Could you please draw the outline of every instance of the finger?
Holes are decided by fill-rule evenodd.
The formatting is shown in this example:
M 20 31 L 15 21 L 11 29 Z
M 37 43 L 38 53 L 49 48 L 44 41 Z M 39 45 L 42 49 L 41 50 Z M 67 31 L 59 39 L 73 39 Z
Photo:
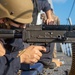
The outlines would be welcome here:
M 51 22 L 49 22 L 48 25 L 51 25 Z
M 54 21 L 52 21 L 52 25 L 54 25 Z
M 36 49 L 42 51 L 46 52 L 46 48 L 43 46 L 36 46 Z
M 47 26 L 48 24 L 48 19 L 47 21 Z
M 50 24 L 48 25 L 53 25 L 55 23 L 52 21 L 48 23 Z
M 40 57 L 42 56 L 42 53 L 40 51 L 36 50 L 36 54 Z
M 41 57 L 37 55 L 39 54 L 35 54 L 34 57 L 35 59 L 39 60 L 40 58 Z
M 36 59 L 32 59 L 31 62 L 33 64 L 39 61 Z

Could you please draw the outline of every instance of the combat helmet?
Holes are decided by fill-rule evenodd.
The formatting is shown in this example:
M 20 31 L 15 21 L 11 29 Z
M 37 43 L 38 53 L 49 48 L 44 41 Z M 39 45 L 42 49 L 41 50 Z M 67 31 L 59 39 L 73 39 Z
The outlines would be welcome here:
M 21 23 L 31 23 L 32 22 L 32 18 L 33 8 L 32 0 L 0 0 L 0 18 L 8 18 Z

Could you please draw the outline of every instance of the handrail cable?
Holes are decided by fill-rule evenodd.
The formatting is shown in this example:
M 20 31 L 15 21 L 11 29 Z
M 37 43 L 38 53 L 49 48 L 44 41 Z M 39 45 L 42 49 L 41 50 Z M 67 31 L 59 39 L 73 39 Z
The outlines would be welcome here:
M 70 17 L 75 4 L 75 0 L 74 0 L 70 11 L 68 18 Z

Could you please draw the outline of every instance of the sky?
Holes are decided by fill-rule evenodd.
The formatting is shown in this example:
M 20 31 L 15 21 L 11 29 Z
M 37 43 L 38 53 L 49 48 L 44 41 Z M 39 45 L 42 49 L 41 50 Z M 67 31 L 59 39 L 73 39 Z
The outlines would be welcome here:
M 70 13 L 74 0 L 52 0 L 54 11 L 55 14 L 59 17 L 61 25 L 67 25 L 68 24 L 69 26 L 69 23 L 67 19 L 68 19 Z M 70 16 L 72 23 L 72 25 L 75 25 L 75 3 L 72 11 L 72 12 Z

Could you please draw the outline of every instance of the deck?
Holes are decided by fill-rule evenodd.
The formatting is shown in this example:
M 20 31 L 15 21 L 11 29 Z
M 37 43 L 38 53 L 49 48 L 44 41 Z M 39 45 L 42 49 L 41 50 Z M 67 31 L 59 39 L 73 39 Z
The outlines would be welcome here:
M 60 67 L 59 67 L 52 69 L 47 68 L 46 70 L 44 67 L 43 74 L 41 75 L 68 75 L 67 71 L 68 72 L 69 72 L 71 67 L 71 62 L 72 64 L 71 60 L 72 62 L 72 57 L 69 57 L 64 54 L 61 52 L 57 52 L 57 58 L 61 60 L 62 61 L 64 61 L 64 65 L 63 65 Z

